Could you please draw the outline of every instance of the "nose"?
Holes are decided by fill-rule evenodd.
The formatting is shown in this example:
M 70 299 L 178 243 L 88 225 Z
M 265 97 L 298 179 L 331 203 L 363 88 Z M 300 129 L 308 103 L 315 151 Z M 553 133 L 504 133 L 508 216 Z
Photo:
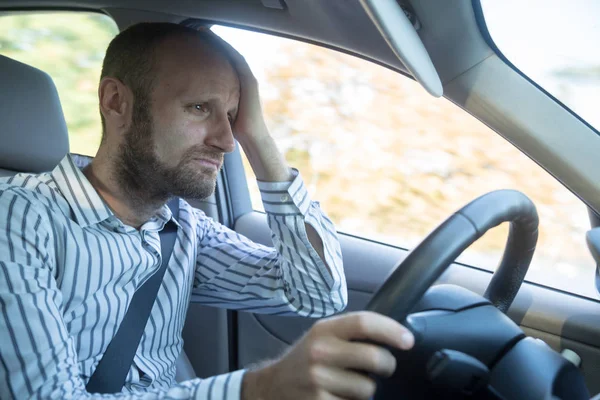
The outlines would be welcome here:
M 227 114 L 223 113 L 225 115 L 219 115 L 215 122 L 215 126 L 209 132 L 205 140 L 205 144 L 218 149 L 224 153 L 231 153 L 235 148 L 235 140 L 232 129 Z

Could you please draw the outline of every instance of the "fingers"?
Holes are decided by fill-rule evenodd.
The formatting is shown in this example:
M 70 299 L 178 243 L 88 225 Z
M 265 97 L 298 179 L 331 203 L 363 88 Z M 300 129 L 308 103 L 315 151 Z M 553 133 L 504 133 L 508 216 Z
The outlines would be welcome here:
M 267 378 L 270 395 L 263 398 L 286 399 L 304 398 L 325 399 L 353 399 L 370 400 L 376 392 L 376 383 L 367 373 L 385 377 L 390 376 L 396 368 L 396 359 L 385 346 L 407 349 L 412 347 L 414 340 L 410 331 L 392 319 L 373 312 L 357 312 L 318 321 L 308 333 L 275 364 L 268 367 Z M 354 340 L 372 341 L 378 344 L 359 342 Z
M 319 340 L 315 340 L 310 349 L 310 357 L 313 364 L 325 364 L 344 369 L 353 369 L 375 374 L 385 377 L 391 376 L 396 368 L 396 359 L 388 350 L 382 347 L 366 343 L 344 341 L 334 337 L 329 337 Z
M 344 340 L 366 340 L 375 342 L 379 344 L 397 348 L 403 350 L 409 350 L 414 344 L 414 337 L 410 331 L 399 323 L 391 318 L 374 312 L 366 311 L 345 314 L 324 320 L 319 321 L 315 326 L 315 329 L 320 329 L 331 332 L 335 336 Z
M 370 399 L 374 396 L 376 389 L 376 384 L 374 380 L 360 373 L 331 367 L 317 366 L 310 371 L 312 381 L 315 386 L 321 388 L 322 392 L 326 393 L 331 397 L 335 398 L 338 396 L 344 399 L 361 400 L 366 400 Z

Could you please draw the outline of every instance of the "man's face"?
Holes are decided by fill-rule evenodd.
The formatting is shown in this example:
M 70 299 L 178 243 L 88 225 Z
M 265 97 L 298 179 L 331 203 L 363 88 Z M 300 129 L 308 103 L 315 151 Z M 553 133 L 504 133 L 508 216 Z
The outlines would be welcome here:
M 190 37 L 173 37 L 161 43 L 155 53 L 154 80 L 152 90 L 147 99 L 135 99 L 131 127 L 125 136 L 121 157 L 123 172 L 136 180 L 139 185 L 152 185 L 152 188 L 139 187 L 159 196 L 166 194 L 189 198 L 206 198 L 214 191 L 217 174 L 222 165 L 224 153 L 233 151 L 235 144 L 230 124 L 235 120 L 240 94 L 239 81 L 234 69 L 224 57 L 198 39 Z

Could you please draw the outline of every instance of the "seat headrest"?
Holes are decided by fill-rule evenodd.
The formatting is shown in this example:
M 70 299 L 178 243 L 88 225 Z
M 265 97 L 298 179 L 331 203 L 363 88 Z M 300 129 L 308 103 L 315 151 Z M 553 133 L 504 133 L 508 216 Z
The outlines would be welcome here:
M 43 172 L 52 170 L 69 151 L 68 134 L 65 120 L 56 88 L 50 76 L 35 68 L 0 55 L 0 168 L 23 172 Z

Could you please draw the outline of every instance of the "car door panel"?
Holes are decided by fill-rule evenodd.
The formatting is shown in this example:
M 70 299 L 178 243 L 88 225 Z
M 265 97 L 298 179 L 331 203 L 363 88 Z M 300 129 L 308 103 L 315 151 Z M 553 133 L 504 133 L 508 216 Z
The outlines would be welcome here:
M 600 333 L 600 303 L 596 301 L 539 285 L 525 282 L 508 313 L 509 317 L 521 326 L 528 335 L 542 339 L 557 351 L 568 349 L 575 351 L 582 359 L 582 368 L 591 394 L 600 392 Z M 348 311 L 364 309 L 370 298 L 392 270 L 407 254 L 406 250 L 340 233 L 340 238 L 349 293 Z M 238 313 L 238 359 L 240 368 L 279 355 L 288 346 L 296 341 L 314 323 L 314 319 L 275 316 L 246 313 Z M 492 276 L 491 272 L 454 263 L 435 284 L 447 283 L 460 285 L 482 295 Z M 270 232 L 264 214 L 253 212 L 243 216 L 236 221 L 236 231 L 260 243 L 271 245 Z

